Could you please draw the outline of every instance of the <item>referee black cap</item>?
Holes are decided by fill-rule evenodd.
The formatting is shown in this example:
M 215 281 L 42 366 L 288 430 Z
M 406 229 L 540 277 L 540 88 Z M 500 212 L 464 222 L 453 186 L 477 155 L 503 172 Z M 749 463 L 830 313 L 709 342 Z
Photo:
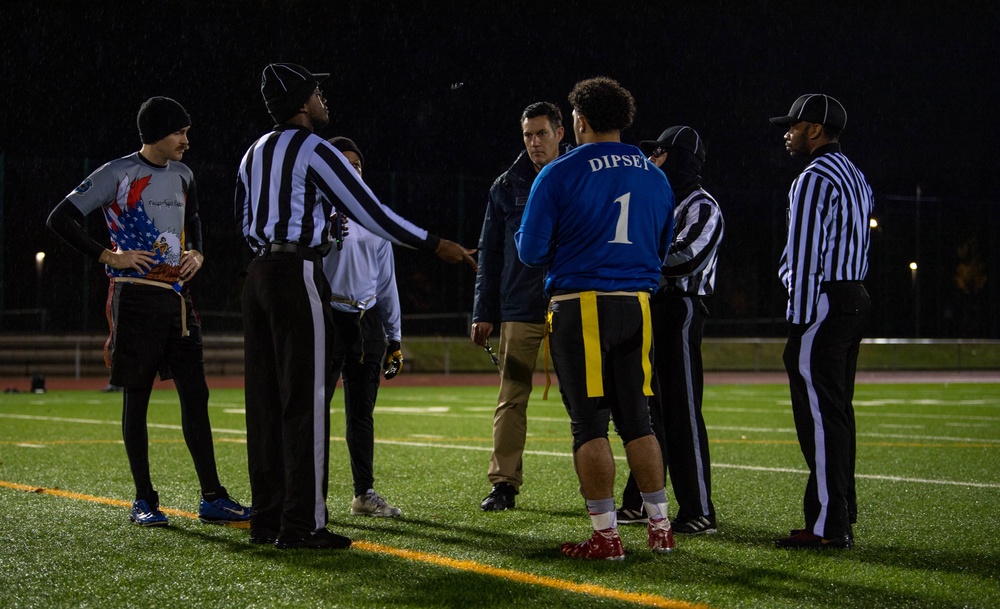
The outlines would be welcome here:
M 278 124 L 294 116 L 313 93 L 318 85 L 326 80 L 331 75 L 327 73 L 312 73 L 299 65 L 287 63 L 271 63 L 263 70 L 261 82 L 261 92 L 269 113 Z
M 688 126 L 673 126 L 664 131 L 656 141 L 646 140 L 640 142 L 639 147 L 646 156 L 651 156 L 655 149 L 659 147 L 666 149 L 674 148 L 683 150 L 695 156 L 699 161 L 704 162 L 706 157 L 704 143 L 697 131 Z
M 805 94 L 796 99 L 786 116 L 773 117 L 769 120 L 774 124 L 781 125 L 793 124 L 803 121 L 830 126 L 842 131 L 846 125 L 847 119 L 846 111 L 840 102 L 834 98 L 824 94 Z

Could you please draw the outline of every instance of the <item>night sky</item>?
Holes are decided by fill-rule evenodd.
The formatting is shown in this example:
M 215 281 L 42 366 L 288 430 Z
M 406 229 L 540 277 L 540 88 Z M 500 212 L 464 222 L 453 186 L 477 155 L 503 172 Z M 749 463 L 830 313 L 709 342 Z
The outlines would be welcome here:
M 1000 156 L 996 143 L 1000 11 L 996 3 L 798 2 L 517 3 L 513 2 L 207 2 L 87 3 L 87 11 L 52 11 L 27 1 L 0 13 L 4 102 L 0 147 L 4 156 L 3 221 L 3 308 L 32 307 L 34 300 L 61 301 L 83 288 L 103 300 L 101 271 L 94 265 L 92 283 L 66 289 L 35 285 L 34 251 L 50 251 L 47 276 L 79 275 L 79 257 L 43 229 L 46 214 L 93 168 L 140 148 L 134 115 L 145 98 L 162 94 L 180 100 L 192 116 L 191 149 L 184 160 L 195 171 L 206 225 L 206 256 L 218 268 L 208 281 L 223 281 L 245 262 L 246 249 L 232 233 L 232 192 L 238 160 L 249 144 L 272 126 L 259 94 L 260 72 L 268 62 L 290 62 L 333 75 L 323 87 L 331 110 L 331 126 L 320 135 L 350 135 L 364 151 L 373 190 L 417 223 L 474 248 L 489 184 L 522 149 L 517 119 L 526 104 L 544 99 L 558 103 L 568 117 L 567 92 L 581 78 L 604 74 L 618 80 L 634 94 L 639 114 L 622 140 L 654 139 L 664 128 L 681 123 L 696 127 L 708 145 L 704 185 L 718 197 L 727 217 L 727 247 L 753 243 L 753 235 L 774 226 L 774 192 L 783 195 L 801 166 L 784 154 L 781 130 L 766 119 L 784 113 L 799 94 L 822 92 L 838 98 L 848 110 L 848 125 L 841 139 L 845 151 L 866 174 L 879 198 L 921 195 L 943 201 L 971 202 L 976 213 L 996 202 Z M 759 286 L 739 286 L 742 296 L 763 304 L 742 308 L 720 295 L 722 316 L 779 317 L 784 313 L 772 244 L 766 245 L 750 275 Z M 451 311 L 471 310 L 471 278 L 441 266 L 441 273 L 460 278 L 451 302 L 429 307 Z M 239 310 L 231 290 L 216 300 L 206 296 L 212 309 Z M 426 189 L 432 199 L 456 197 L 451 210 L 417 196 Z M 399 176 L 415 176 L 440 185 L 445 195 Z M 996 262 L 996 242 L 985 239 L 986 258 Z M 422 254 L 412 254 L 420 265 L 434 267 Z M 723 255 L 737 261 L 742 254 L 732 249 Z

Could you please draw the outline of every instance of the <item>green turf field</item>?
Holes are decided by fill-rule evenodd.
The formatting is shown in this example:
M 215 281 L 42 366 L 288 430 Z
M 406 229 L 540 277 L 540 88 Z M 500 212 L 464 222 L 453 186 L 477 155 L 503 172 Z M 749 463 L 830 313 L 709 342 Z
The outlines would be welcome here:
M 334 401 L 329 504 L 332 530 L 352 536 L 356 546 L 350 551 L 284 551 L 249 544 L 247 530 L 199 524 L 195 518 L 199 487 L 181 435 L 176 393 L 155 391 L 149 417 L 153 479 L 170 519 L 170 528 L 147 530 L 128 524 L 127 507 L 134 493 L 120 436 L 120 394 L 80 391 L 0 395 L 0 607 L 689 607 L 847 607 L 994 608 L 1000 601 L 1000 384 L 860 385 L 857 392 L 859 519 L 853 551 L 776 551 L 771 540 L 800 525 L 804 464 L 795 437 L 785 385 L 722 385 L 706 387 L 705 413 L 710 432 L 719 534 L 680 538 L 673 555 L 653 555 L 645 549 L 645 527 L 624 524 L 620 529 L 628 555 L 624 562 L 590 563 L 561 557 L 559 544 L 588 538 L 590 529 L 572 467 L 568 421 L 557 396 L 543 403 L 538 390 L 529 409 L 529 437 L 524 461 L 525 483 L 515 511 L 483 514 L 477 506 L 490 489 L 486 477 L 495 387 L 395 388 L 386 383 L 376 413 L 376 489 L 404 511 L 400 520 L 378 520 L 348 515 L 351 488 L 340 391 Z M 234 498 L 249 502 L 241 390 L 214 390 L 210 409 L 221 477 Z M 616 444 L 619 468 L 617 495 L 624 483 L 622 452 Z

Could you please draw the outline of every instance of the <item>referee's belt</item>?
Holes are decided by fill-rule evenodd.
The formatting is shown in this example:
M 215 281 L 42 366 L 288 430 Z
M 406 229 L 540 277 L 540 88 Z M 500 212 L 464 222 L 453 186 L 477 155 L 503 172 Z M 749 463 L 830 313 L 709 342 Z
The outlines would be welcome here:
M 823 293 L 840 292 L 852 288 L 863 287 L 863 282 L 856 280 L 836 280 L 832 281 L 825 281 L 820 284 L 820 292 Z
M 263 256 L 273 253 L 281 253 L 294 254 L 304 259 L 315 261 L 320 260 L 325 254 L 325 252 L 321 252 L 319 248 L 308 247 L 298 243 L 282 242 L 272 242 L 265 245 L 258 251 L 258 255 Z
M 186 321 L 186 302 L 181 290 L 184 284 L 184 280 L 180 280 L 174 284 L 142 278 L 130 277 L 117 277 L 113 279 L 114 283 L 122 283 L 148 285 L 162 288 L 172 290 L 180 297 L 181 309 L 181 316 L 182 336 L 186 337 L 190 335 Z

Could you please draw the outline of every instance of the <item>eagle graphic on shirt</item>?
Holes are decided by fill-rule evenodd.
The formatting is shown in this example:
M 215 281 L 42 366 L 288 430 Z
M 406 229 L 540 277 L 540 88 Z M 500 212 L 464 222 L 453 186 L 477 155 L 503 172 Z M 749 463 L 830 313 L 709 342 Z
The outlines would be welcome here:
M 108 272 L 110 276 L 125 277 L 143 276 L 148 279 L 174 284 L 179 278 L 179 270 L 182 252 L 183 232 L 179 235 L 173 232 L 158 230 L 155 223 L 146 210 L 143 194 L 151 179 L 149 175 L 136 179 L 126 173 L 118 184 L 115 200 L 103 208 L 112 244 L 119 250 L 145 250 L 153 253 L 153 266 L 144 276 L 132 269 L 115 269 L 108 266 Z M 187 191 L 187 183 L 182 181 L 185 196 Z

